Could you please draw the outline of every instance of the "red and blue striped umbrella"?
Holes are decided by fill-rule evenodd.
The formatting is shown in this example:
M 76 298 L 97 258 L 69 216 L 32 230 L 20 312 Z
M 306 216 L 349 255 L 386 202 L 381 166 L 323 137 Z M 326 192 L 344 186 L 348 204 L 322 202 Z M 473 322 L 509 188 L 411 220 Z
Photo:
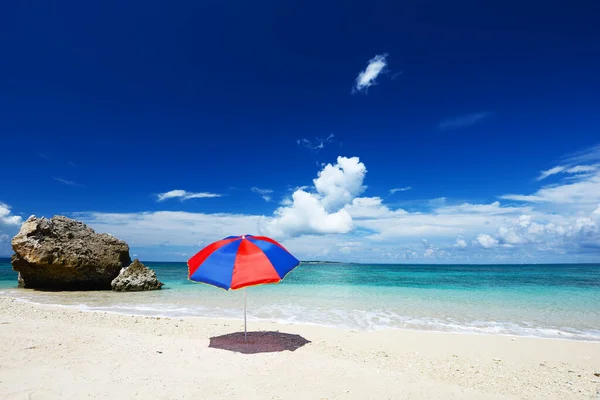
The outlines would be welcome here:
M 232 289 L 234 290 L 257 285 L 280 282 L 292 269 L 299 265 L 300 261 L 293 256 L 280 244 L 271 238 L 260 236 L 245 235 L 243 236 L 230 236 L 207 246 L 188 260 L 188 275 L 190 280 L 209 284 L 227 290 Z M 244 330 L 246 339 L 246 293 L 244 293 Z
M 299 265 L 299 261 L 293 256 L 280 244 L 274 240 L 263 236 L 243 235 L 245 236 L 230 236 L 207 246 L 188 260 L 189 280 L 210 284 L 226 290 L 270 283 L 278 283 L 294 268 Z

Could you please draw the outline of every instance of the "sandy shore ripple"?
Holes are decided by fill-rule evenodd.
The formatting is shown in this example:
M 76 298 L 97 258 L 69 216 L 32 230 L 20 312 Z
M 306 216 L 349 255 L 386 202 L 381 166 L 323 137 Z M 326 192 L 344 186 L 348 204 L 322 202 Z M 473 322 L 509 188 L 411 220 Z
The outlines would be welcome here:
M 13 298 L 0 297 L 0 399 L 227 399 L 600 399 L 600 350 L 600 343 L 549 339 L 391 330 L 372 332 L 356 332 L 316 326 L 251 323 L 248 345 L 243 343 L 243 322 L 190 318 L 162 318 L 129 316 L 23 303 Z

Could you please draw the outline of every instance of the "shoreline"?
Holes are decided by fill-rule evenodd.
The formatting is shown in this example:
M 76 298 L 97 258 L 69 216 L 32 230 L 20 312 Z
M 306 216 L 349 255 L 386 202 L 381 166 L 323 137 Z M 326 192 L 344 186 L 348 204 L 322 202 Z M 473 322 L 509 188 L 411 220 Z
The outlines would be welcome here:
M 265 352 L 250 354 L 210 347 L 211 340 L 222 339 L 243 331 L 243 319 L 237 321 L 196 317 L 160 317 L 136 316 L 100 311 L 87 312 L 69 308 L 23 302 L 13 298 L 0 296 L 0 348 L 4 357 L 0 360 L 0 397 L 9 400 L 31 397 L 43 399 L 92 397 L 177 399 L 242 397 L 252 399 L 331 399 L 440 398 L 471 399 L 596 399 L 600 391 L 600 378 L 594 375 L 600 368 L 600 346 L 598 342 L 498 335 L 406 330 L 354 331 L 316 325 L 252 322 L 248 328 L 252 335 L 288 335 L 308 341 L 293 351 Z
M 249 315 L 247 320 L 256 323 L 276 324 L 286 326 L 310 326 L 330 328 L 351 332 L 365 332 L 398 331 L 447 333 L 465 335 L 475 335 L 496 336 L 520 338 L 527 338 L 553 340 L 559 340 L 581 342 L 600 343 L 600 338 L 584 338 L 554 337 L 530 335 L 515 333 L 501 333 L 479 332 L 464 330 L 453 330 L 425 329 L 398 327 L 389 326 L 373 329 L 363 329 L 337 325 L 331 325 L 309 322 L 293 322 L 264 319 L 253 317 Z M 108 313 L 117 315 L 132 316 L 144 318 L 170 318 L 177 319 L 182 318 L 187 319 L 214 320 L 234 322 L 239 319 L 232 317 L 215 317 L 190 315 L 184 316 L 176 316 L 156 313 L 151 315 L 143 314 L 139 314 L 132 312 L 122 312 L 103 309 L 85 309 L 89 307 L 83 304 L 77 305 L 66 305 L 62 304 L 37 302 L 29 299 L 25 299 L 20 297 L 7 295 L 0 292 L 0 299 L 12 299 L 21 303 L 44 307 L 66 309 L 77 311 L 93 313 Z M 240 317 L 244 314 L 240 313 Z

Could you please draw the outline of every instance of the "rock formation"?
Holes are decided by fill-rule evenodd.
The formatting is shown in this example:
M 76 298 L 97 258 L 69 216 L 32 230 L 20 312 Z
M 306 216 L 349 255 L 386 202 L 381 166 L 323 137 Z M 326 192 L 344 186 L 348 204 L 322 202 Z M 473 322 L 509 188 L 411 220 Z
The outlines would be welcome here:
M 129 247 L 127 243 L 108 234 L 98 234 L 81 222 L 62 216 L 56 216 L 50 219 L 31 216 L 23 224 L 20 231 L 12 240 L 12 247 L 15 253 L 11 260 L 13 269 L 19 272 L 19 287 L 58 290 L 92 290 L 111 289 L 111 283 L 119 274 L 122 268 L 130 264 Z
M 155 290 L 159 289 L 164 285 L 157 278 L 155 272 L 143 264 L 136 258 L 131 265 L 121 270 L 118 276 L 112 281 L 111 286 L 114 291 L 138 291 Z

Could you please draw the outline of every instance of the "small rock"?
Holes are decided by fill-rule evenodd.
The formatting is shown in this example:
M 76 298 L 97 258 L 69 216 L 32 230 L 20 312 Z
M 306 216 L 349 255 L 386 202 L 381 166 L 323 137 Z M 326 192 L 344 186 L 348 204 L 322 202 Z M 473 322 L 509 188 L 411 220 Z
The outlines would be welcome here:
M 158 354 L 162 354 L 164 352 L 160 351 L 157 351 Z
M 155 272 L 144 265 L 136 258 L 128 267 L 121 270 L 119 274 L 111 283 L 112 289 L 115 291 L 138 291 L 155 290 L 160 289 L 164 284 L 158 280 Z
M 576 371 L 572 370 L 568 370 L 569 373 L 573 373 Z
M 568 381 L 567 383 L 568 385 L 572 385 L 574 384 L 570 381 Z
M 494 358 L 493 361 L 499 362 L 503 361 L 499 358 Z
M 511 338 L 511 341 L 516 341 L 516 339 L 515 338 Z
M 594 375 L 598 377 L 600 377 L 600 372 L 595 372 Z

